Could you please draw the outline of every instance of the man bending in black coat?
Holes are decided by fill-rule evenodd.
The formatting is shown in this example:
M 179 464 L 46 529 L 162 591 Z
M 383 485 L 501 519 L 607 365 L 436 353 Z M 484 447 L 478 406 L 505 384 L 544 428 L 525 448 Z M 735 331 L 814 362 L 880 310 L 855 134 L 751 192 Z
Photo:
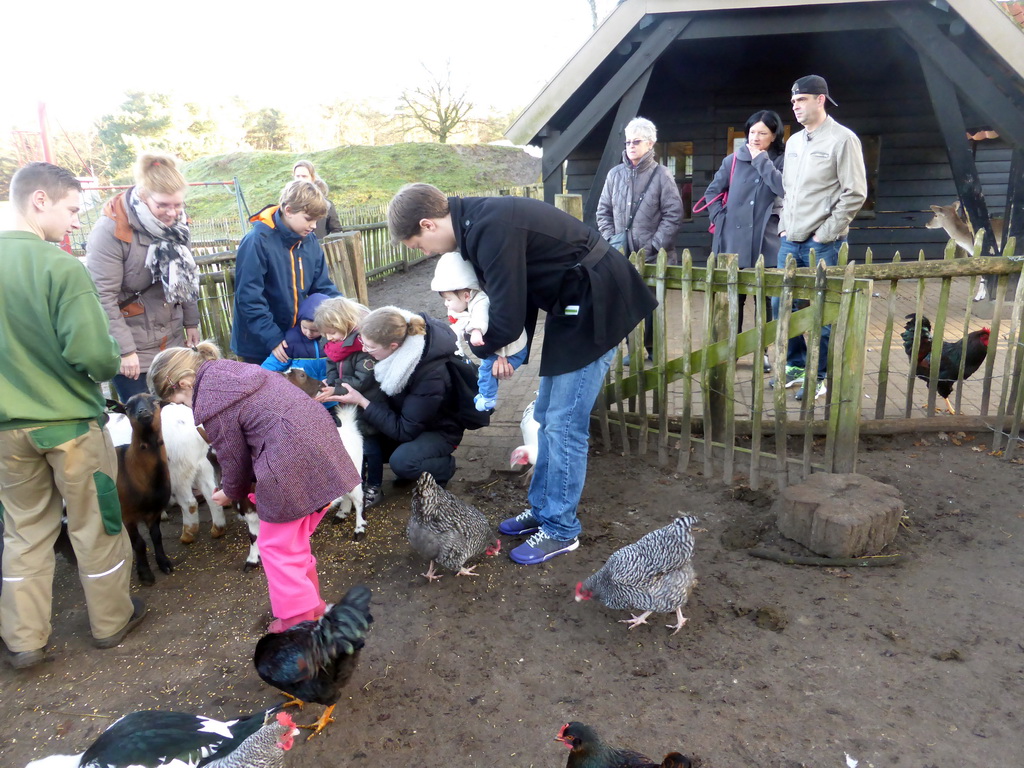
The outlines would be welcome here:
M 507 535 L 530 535 L 526 542 L 510 551 L 511 560 L 521 564 L 537 564 L 578 548 L 581 525 L 576 514 L 586 472 L 590 414 L 618 343 L 657 305 L 634 267 L 593 229 L 548 204 L 523 197 L 449 198 L 429 184 L 410 184 L 398 192 L 388 207 L 390 238 L 431 256 L 457 250 L 473 267 L 490 300 L 489 327 L 482 345 L 472 349 L 481 359 L 516 340 L 525 328 L 532 340 L 539 309 L 547 312 L 538 393 L 533 416 L 540 425 L 537 459 L 529 492 L 530 509 L 501 523 L 498 530 Z M 501 356 L 493 363 L 493 374 L 500 379 L 510 378 L 515 371 Z

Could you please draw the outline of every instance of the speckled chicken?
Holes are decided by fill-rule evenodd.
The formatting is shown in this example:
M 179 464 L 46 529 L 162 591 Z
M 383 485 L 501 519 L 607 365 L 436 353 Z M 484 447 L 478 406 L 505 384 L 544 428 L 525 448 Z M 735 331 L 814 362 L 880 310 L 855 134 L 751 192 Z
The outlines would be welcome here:
M 456 572 L 456 576 L 475 576 L 475 567 L 465 568 L 465 562 L 481 554 L 494 555 L 500 551 L 501 545 L 486 517 L 473 506 L 462 501 L 438 485 L 430 473 L 425 472 L 420 476 L 412 495 L 411 512 L 407 527 L 408 540 L 415 551 L 430 560 L 428 571 L 422 575 L 430 581 L 442 578 L 433 571 L 435 562 L 444 568 Z
M 676 634 L 688 620 L 681 613 L 696 582 L 696 575 L 691 562 L 694 546 L 691 530 L 697 519 L 692 516 L 682 516 L 663 528 L 650 532 L 637 541 L 614 552 L 602 568 L 576 587 L 576 601 L 587 600 L 595 597 L 612 610 L 636 610 L 644 613 L 619 622 L 629 624 L 629 630 L 646 623 L 647 616 L 654 612 L 675 612 L 677 617 L 676 625 L 667 625 Z

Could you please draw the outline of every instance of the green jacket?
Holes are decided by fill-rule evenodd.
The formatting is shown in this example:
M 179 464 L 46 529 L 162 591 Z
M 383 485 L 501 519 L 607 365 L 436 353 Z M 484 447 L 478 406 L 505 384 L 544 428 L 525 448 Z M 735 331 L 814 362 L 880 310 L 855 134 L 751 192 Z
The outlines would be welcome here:
M 109 333 L 109 323 L 92 281 L 84 266 L 75 258 L 27 231 L 0 231 L 0 431 L 98 418 L 104 409 L 104 398 L 97 382 L 109 380 L 120 370 L 119 346 Z

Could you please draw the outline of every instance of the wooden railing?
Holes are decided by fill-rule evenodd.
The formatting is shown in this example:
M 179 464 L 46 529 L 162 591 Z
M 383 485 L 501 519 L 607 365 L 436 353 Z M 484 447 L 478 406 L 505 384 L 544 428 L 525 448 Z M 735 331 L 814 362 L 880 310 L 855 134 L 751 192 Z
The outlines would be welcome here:
M 1022 261 L 1013 257 L 1015 242 L 1009 239 L 1002 258 L 980 258 L 983 231 L 978 231 L 973 258 L 954 260 L 957 245 L 950 240 L 943 261 L 902 262 L 898 251 L 890 263 L 875 264 L 869 248 L 863 265 L 849 262 L 849 247 L 841 247 L 837 266 L 797 269 L 791 257 L 784 270 L 765 268 L 763 256 L 752 269 L 739 271 L 735 255 L 711 256 L 705 268 L 694 268 L 689 251 L 684 251 L 682 266 L 667 266 L 664 250 L 655 264 L 645 264 L 643 252 L 630 256 L 659 301 L 653 316 L 653 367 L 644 365 L 643 324 L 632 332 L 614 362 L 594 416 L 606 446 L 646 454 L 653 442 L 663 465 L 675 451 L 678 470 L 687 469 L 693 449 L 702 451 L 705 475 L 710 477 L 719 461 L 724 482 L 731 483 L 739 460 L 744 458 L 751 488 L 760 487 L 762 469 L 773 468 L 778 488 L 813 471 L 854 472 L 860 434 L 973 429 L 991 435 L 990 450 L 1010 458 L 1020 441 L 1024 388 L 1019 386 L 1024 362 L 1024 281 L 1019 281 Z M 930 313 L 935 349 L 940 351 L 948 328 L 958 340 L 981 324 L 973 316 L 971 299 L 982 276 L 996 282 L 988 351 L 973 387 L 982 391 L 964 415 L 963 380 L 956 381 L 954 416 L 935 416 L 939 364 L 930 366 L 926 412 L 913 420 L 916 372 L 901 338 L 908 315 Z M 803 384 L 808 395 L 794 407 L 788 400 L 786 387 L 765 388 L 769 378 L 785 381 L 787 340 L 802 334 L 815 341 L 824 325 L 832 325 L 826 396 L 821 404 L 814 396 L 819 345 L 809 342 Z M 751 295 L 755 309 L 754 328 L 739 334 L 739 294 Z M 555 205 L 580 219 L 583 208 L 578 195 L 558 195 Z M 953 281 L 957 282 L 964 307 L 962 322 L 950 320 Z M 764 322 L 765 298 L 779 297 L 780 317 Z M 762 371 L 762 350 L 774 349 L 773 374 Z M 913 285 L 915 300 L 910 307 L 900 293 L 900 281 Z M 885 310 L 872 316 L 872 297 L 881 297 L 886 292 Z M 897 412 L 887 408 L 899 386 L 905 389 Z M 751 358 L 749 378 L 738 375 L 737 362 Z M 999 384 L 998 406 L 990 413 L 993 388 Z M 920 326 L 916 327 L 911 354 L 920 348 Z M 1013 300 L 1006 299 L 1013 279 L 1018 280 Z M 802 300 L 807 308 L 793 310 L 793 300 Z M 826 437 L 823 451 L 814 444 L 819 436 Z M 1010 315 L 1008 334 L 1002 337 L 1006 314 Z M 630 352 L 628 367 L 622 364 L 625 351 Z M 876 404 L 866 415 L 864 402 Z

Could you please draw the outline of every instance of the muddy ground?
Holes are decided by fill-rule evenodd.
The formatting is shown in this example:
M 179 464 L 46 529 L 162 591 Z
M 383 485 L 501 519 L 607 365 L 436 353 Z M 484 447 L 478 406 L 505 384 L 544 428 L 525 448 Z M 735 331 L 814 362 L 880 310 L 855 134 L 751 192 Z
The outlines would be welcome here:
M 778 537 L 768 510 L 774 496 L 662 469 L 653 462 L 594 451 L 583 500 L 581 549 L 540 566 L 518 567 L 503 555 L 482 562 L 479 578 L 422 579 L 426 564 L 411 554 L 404 537 L 409 490 L 388 488 L 388 501 L 371 513 L 367 538 L 352 542 L 352 522 L 322 526 L 313 540 L 327 600 L 361 581 L 373 588 L 375 622 L 359 666 L 336 711 L 337 723 L 288 754 L 289 766 L 562 766 L 568 753 L 553 737 L 568 719 L 592 724 L 615 745 L 628 745 L 659 759 L 668 750 L 684 751 L 705 767 L 842 768 L 848 755 L 861 766 L 927 768 L 1019 766 L 1024 748 L 1024 632 L 1022 467 L 987 455 L 985 434 L 955 443 L 935 437 L 871 438 L 861 454 L 860 472 L 900 488 L 907 512 L 892 551 L 907 556 L 901 566 L 849 569 L 790 566 L 751 557 L 746 550 L 757 542 L 796 553 L 799 547 Z M 24 672 L 0 667 L 2 766 L 18 766 L 48 753 L 82 751 L 113 719 L 134 709 L 163 708 L 228 717 L 279 701 L 252 669 L 251 653 L 269 618 L 263 571 L 242 573 L 248 543 L 243 523 L 233 522 L 224 538 L 212 541 L 204 509 L 202 535 L 189 548 L 177 543 L 178 515 L 163 525 L 176 571 L 139 590 L 152 614 L 118 649 L 92 649 L 79 585 L 71 568 L 59 558 L 55 584 L 54 629 L 48 663 Z M 690 623 L 672 637 L 667 615 L 631 631 L 617 621 L 627 614 L 573 601 L 573 586 L 599 567 L 613 550 L 666 523 L 683 510 L 700 518 L 695 561 L 700 583 L 685 611 Z M 454 481 L 451 490 L 476 504 L 495 522 L 522 509 L 526 493 L 518 479 L 495 471 L 488 480 Z M 402 302 L 400 279 L 375 288 L 374 303 Z M 297 716 L 309 723 L 321 710 L 314 704 Z

